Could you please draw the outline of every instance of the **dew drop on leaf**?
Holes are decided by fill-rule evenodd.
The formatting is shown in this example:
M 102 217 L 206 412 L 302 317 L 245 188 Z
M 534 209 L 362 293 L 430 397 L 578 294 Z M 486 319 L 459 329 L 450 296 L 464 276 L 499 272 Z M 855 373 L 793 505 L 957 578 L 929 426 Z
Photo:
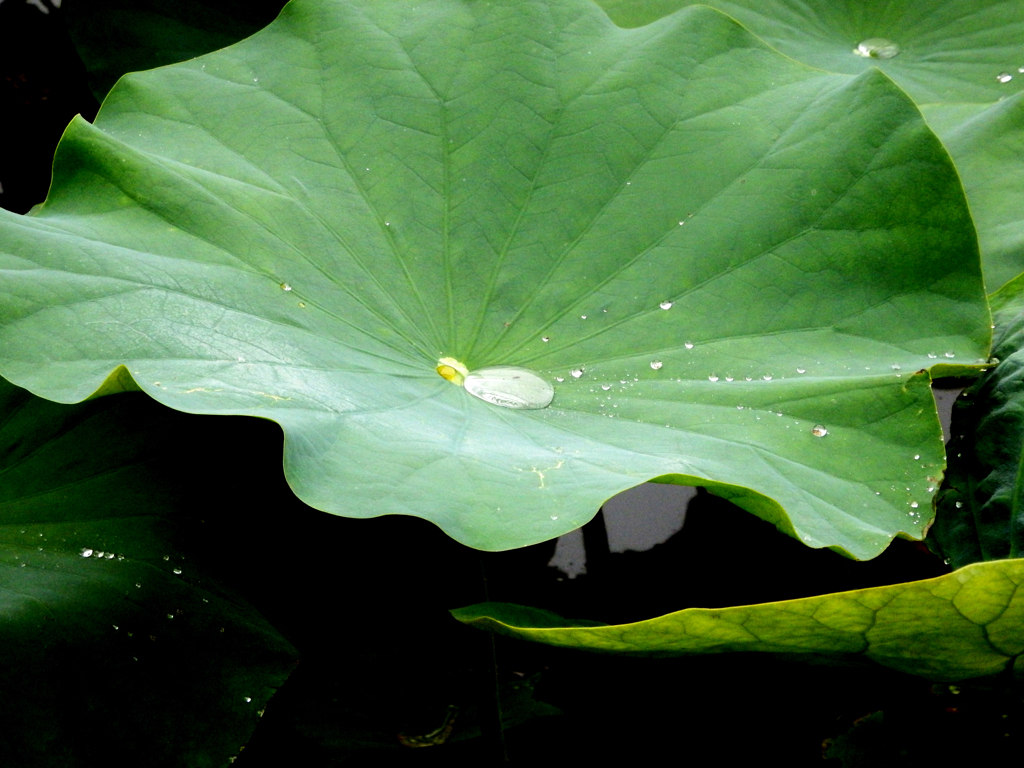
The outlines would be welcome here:
M 1007 72 L 1001 72 L 996 78 L 998 82 L 1002 83 L 1006 83 L 1012 81 L 1012 75 Z
M 713 382 L 717 382 L 719 379 L 718 375 L 711 373 L 708 377 L 709 381 Z
M 90 558 L 93 554 L 93 549 L 85 548 L 81 550 L 80 555 L 85 558 Z
M 579 378 L 584 374 L 584 369 L 581 365 L 581 367 L 574 369 L 570 372 L 573 378 Z
M 469 394 L 494 405 L 508 408 L 534 410 L 549 407 L 555 393 L 552 384 L 532 371 L 524 368 L 508 366 L 498 366 L 476 370 L 465 376 L 464 387 Z
M 663 310 L 667 310 L 671 308 L 673 304 L 673 302 L 669 301 L 662 301 L 659 306 Z
M 828 434 L 828 430 L 822 425 L 818 424 L 813 427 L 811 431 L 812 435 L 816 437 L 823 437 Z
M 901 51 L 898 45 L 889 39 L 883 38 L 869 38 L 861 42 L 853 49 L 853 53 L 859 56 L 867 58 L 884 59 L 892 58 L 898 55 Z
M 691 342 L 685 342 L 683 346 L 687 349 L 692 349 L 695 345 Z
M 650 363 L 650 367 L 655 370 L 661 369 L 663 365 L 662 361 L 658 360 L 654 360 Z
M 289 283 L 285 282 L 280 284 L 280 287 L 282 290 L 287 292 L 292 290 L 292 288 Z

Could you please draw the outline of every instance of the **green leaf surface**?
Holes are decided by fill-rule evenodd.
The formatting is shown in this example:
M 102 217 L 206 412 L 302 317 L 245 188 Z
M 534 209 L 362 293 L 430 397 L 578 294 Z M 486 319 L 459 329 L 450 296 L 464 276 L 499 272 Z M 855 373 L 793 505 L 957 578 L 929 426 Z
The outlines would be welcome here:
M 183 61 L 230 45 L 254 33 L 271 22 L 285 4 L 285 0 L 176 0 L 170 3 L 157 0 L 64 0 L 61 10 L 74 44 L 88 72 L 90 86 L 98 100 L 102 100 L 120 77 L 129 72 L 149 69 Z
M 182 512 L 203 513 L 205 504 L 181 477 L 201 478 L 188 454 L 180 454 L 190 418 L 159 407 L 141 395 L 119 395 L 72 406 L 55 405 L 0 381 L 0 765 L 46 766 L 92 765 L 95 751 L 114 763 L 153 766 L 224 766 L 250 736 L 266 703 L 294 666 L 297 653 L 253 608 L 215 581 L 193 557 L 197 541 Z
M 1024 31 L 1024 6 L 1014 0 L 976 0 L 957 4 L 942 0 L 710 0 L 702 3 L 727 13 L 775 48 L 793 58 L 827 71 L 858 75 L 874 67 L 882 69 L 919 104 L 962 102 L 990 103 L 1023 90 L 1024 76 L 1017 69 L 1024 67 L 1024 58 L 1019 43 Z M 615 22 L 626 27 L 644 26 L 681 8 L 699 5 L 691 0 L 597 0 Z M 862 41 L 880 38 L 895 43 L 900 51 L 889 59 L 859 55 L 854 51 Z
M 926 374 L 966 371 L 987 357 L 990 330 L 973 228 L 956 171 L 908 98 L 877 70 L 854 77 L 821 73 L 781 56 L 717 11 L 694 7 L 641 30 L 620 30 L 589 2 L 299 2 L 264 31 L 222 52 L 122 80 L 92 126 L 75 120 L 58 148 L 51 196 L 31 217 L 0 217 L 0 372 L 40 395 L 69 403 L 88 397 L 122 363 L 145 392 L 180 411 L 260 415 L 285 427 L 285 471 L 299 498 L 320 509 L 350 516 L 417 514 L 476 548 L 503 549 L 548 539 L 580 526 L 613 494 L 651 478 L 709 487 L 809 544 L 872 558 L 898 533 L 920 538 L 943 465 L 942 443 Z M 469 368 L 523 366 L 555 385 L 551 407 L 517 411 L 478 400 L 434 370 L 443 357 Z
M 963 180 L 978 232 L 987 287 L 992 294 L 1024 270 L 1024 95 L 1019 92 L 993 104 L 965 104 L 925 105 L 922 109 L 927 121 L 949 151 Z
M 867 659 L 890 668 L 938 680 L 957 680 L 1009 674 L 1018 679 L 1023 674 L 1017 659 L 1024 649 L 1024 559 L 976 564 L 934 579 L 772 603 L 715 609 L 693 608 L 631 624 L 599 626 L 562 619 L 547 611 L 504 603 L 485 603 L 451 611 L 459 621 L 496 633 L 550 645 L 621 654 L 667 656 L 733 652 L 768 652 L 808 658 L 832 657 L 836 661 Z
M 969 3 L 951 3 L 944 0 L 841 0 L 709 0 L 706 4 L 731 15 L 772 46 L 798 60 L 827 71 L 857 74 L 879 67 L 915 100 L 950 152 L 963 179 L 978 230 L 988 289 L 991 293 L 1024 270 L 1024 140 L 1021 91 L 1024 86 L 1024 54 L 1018 45 L 1024 30 L 1024 5 L 1014 0 L 974 0 Z M 599 0 L 612 19 L 625 26 L 640 26 L 693 3 L 683 0 Z M 889 58 L 865 57 L 854 52 L 860 42 L 876 37 L 896 43 L 900 53 Z
M 996 334 L 993 355 L 1000 362 L 963 392 L 954 405 L 951 426 L 952 437 L 948 446 L 949 470 L 937 497 L 938 514 L 932 536 L 938 547 L 954 567 L 982 561 L 1021 557 L 1024 553 L 1024 355 L 1024 277 L 1009 283 L 992 297 Z

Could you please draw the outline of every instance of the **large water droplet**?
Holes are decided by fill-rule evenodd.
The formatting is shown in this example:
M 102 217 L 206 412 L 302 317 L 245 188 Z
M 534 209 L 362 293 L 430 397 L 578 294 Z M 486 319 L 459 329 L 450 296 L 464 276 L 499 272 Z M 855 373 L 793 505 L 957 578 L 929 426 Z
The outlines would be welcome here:
M 816 437 L 823 437 L 827 435 L 828 431 L 825 426 L 818 424 L 813 427 L 811 431 L 812 435 Z
M 673 302 L 669 301 L 662 301 L 659 306 L 663 310 L 667 310 L 671 308 L 673 304 Z
M 654 360 L 650 363 L 650 367 L 655 370 L 661 369 L 663 365 L 662 361 L 658 360 Z
M 888 59 L 896 56 L 901 52 L 899 46 L 891 40 L 884 38 L 870 38 L 861 42 L 853 50 L 854 54 L 867 58 Z
M 570 372 L 573 378 L 579 378 L 583 375 L 585 370 L 583 366 L 574 369 Z
M 549 406 L 554 396 L 554 389 L 551 383 L 529 369 L 507 366 L 497 366 L 474 371 L 465 376 L 464 387 L 468 393 L 491 404 L 514 409 L 543 409 Z
M 996 78 L 998 82 L 1002 83 L 1006 83 L 1011 81 L 1013 76 L 1007 72 L 1001 72 Z

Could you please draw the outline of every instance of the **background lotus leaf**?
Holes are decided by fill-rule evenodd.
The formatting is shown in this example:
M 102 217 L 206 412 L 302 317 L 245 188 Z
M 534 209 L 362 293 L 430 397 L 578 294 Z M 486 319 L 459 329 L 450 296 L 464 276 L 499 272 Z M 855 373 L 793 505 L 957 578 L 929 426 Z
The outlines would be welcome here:
M 204 473 L 189 471 L 195 419 L 162 408 L 141 395 L 119 395 L 72 406 L 55 405 L 0 381 L 0 719 L 0 762 L 6 765 L 77 766 L 95 749 L 103 760 L 150 766 L 223 765 L 248 740 L 267 701 L 295 665 L 297 652 L 247 603 L 212 578 L 197 555 L 196 521 L 182 512 L 207 513 L 211 494 L 179 480 L 187 475 L 203 487 Z
M 458 620 L 482 629 L 535 642 L 602 652 L 665 656 L 750 651 L 832 659 L 865 658 L 891 668 L 937 680 L 958 680 L 1007 674 L 1018 680 L 1022 674 L 1017 659 L 1024 647 L 1019 627 L 1024 619 L 1024 595 L 1019 587 L 1024 581 L 1024 560 L 1004 560 L 973 565 L 934 579 L 772 603 L 715 609 L 692 608 L 634 624 L 596 626 L 591 622 L 570 621 L 543 610 L 502 603 L 485 603 L 452 611 Z
M 798 60 L 829 71 L 858 74 L 877 66 L 912 96 L 951 153 L 962 176 L 978 229 L 988 288 L 991 293 L 1024 270 L 1024 163 L 1021 150 L 1022 118 L 1019 95 L 1024 85 L 1024 59 L 1018 43 L 1024 33 L 1024 6 L 1012 0 L 985 0 L 967 3 L 949 3 L 942 0 L 902 0 L 898 2 L 846 0 L 767 0 L 710 0 L 704 3 L 731 15 L 772 46 Z M 612 19 L 625 26 L 640 26 L 694 3 L 682 0 L 599 0 Z M 875 38 L 897 43 L 898 53 L 886 59 L 856 54 L 860 43 Z
M 585 523 L 607 497 L 649 478 L 709 486 L 809 544 L 871 558 L 898 532 L 920 537 L 944 460 L 926 374 L 965 370 L 986 358 L 990 332 L 974 233 L 956 172 L 912 103 L 877 70 L 853 78 L 814 71 L 772 51 L 734 22 L 709 8 L 692 8 L 641 30 L 618 29 L 591 3 L 341 3 L 293 2 L 270 27 L 242 43 L 195 60 L 126 78 L 109 96 L 94 125 L 72 122 L 58 148 L 50 197 L 31 217 L 2 216 L 0 371 L 36 393 L 67 403 L 88 397 L 122 363 L 141 388 L 168 406 L 191 412 L 260 415 L 283 424 L 286 474 L 300 498 L 318 508 L 344 515 L 411 514 L 426 517 L 471 546 L 496 550 L 548 539 Z M 556 384 L 554 404 L 543 411 L 511 411 L 476 400 L 434 372 L 444 355 L 473 368 L 523 365 Z

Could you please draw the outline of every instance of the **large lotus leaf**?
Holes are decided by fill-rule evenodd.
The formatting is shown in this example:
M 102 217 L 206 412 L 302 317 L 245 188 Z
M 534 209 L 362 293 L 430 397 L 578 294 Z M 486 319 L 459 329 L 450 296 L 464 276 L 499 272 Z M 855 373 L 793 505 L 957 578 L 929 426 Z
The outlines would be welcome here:
M 179 62 L 230 45 L 255 32 L 273 20 L 286 0 L 175 0 L 171 3 L 154 0 L 64 0 L 61 10 L 76 48 L 87 68 L 91 89 L 101 101 L 119 77 L 128 72 Z
M 954 405 L 951 424 L 952 438 L 949 444 L 949 471 L 937 498 L 938 515 L 932 538 L 955 568 L 969 563 L 1024 556 L 1024 376 L 1024 278 L 1017 278 L 991 297 L 997 334 L 993 354 L 1000 362 L 963 393 Z
M 73 121 L 58 148 L 50 197 L 33 216 L 2 218 L 0 371 L 37 394 L 67 403 L 88 397 L 123 362 L 143 390 L 180 411 L 260 415 L 285 427 L 285 470 L 299 497 L 316 508 L 356 517 L 395 513 L 425 516 L 468 545 L 497 550 L 552 538 L 584 523 L 609 496 L 650 478 L 708 486 L 807 542 L 871 558 L 898 532 L 920 537 L 944 462 L 939 427 L 924 370 L 955 372 L 986 358 L 990 331 L 973 230 L 958 178 L 943 149 L 904 94 L 877 70 L 853 78 L 814 71 L 774 52 L 726 16 L 697 7 L 645 28 L 621 30 L 590 2 L 351 3 L 293 2 L 273 25 L 238 45 L 189 62 L 127 78 L 111 93 L 94 126 Z M 556 387 L 548 409 L 513 410 L 478 400 L 434 371 L 443 356 L 469 367 L 526 366 Z
M 865 658 L 894 669 L 938 680 L 956 680 L 993 676 L 1009 672 L 1019 679 L 1024 673 L 1017 661 L 1024 648 L 1024 560 L 1004 560 L 973 565 L 934 579 L 772 603 L 714 609 L 692 608 L 641 622 L 619 625 L 603 625 L 564 619 L 548 611 L 503 603 L 485 603 L 451 611 L 458 620 L 479 628 L 522 639 L 556 646 L 635 655 L 673 656 L 731 652 L 768 652 L 808 658 L 831 657 L 838 662 Z
M 4 765 L 58 766 L 93 765 L 92 753 L 119 763 L 150 766 L 223 765 L 248 740 L 268 699 L 294 666 L 296 651 L 251 607 L 209 577 L 195 556 L 196 540 L 182 513 L 207 514 L 209 491 L 199 498 L 192 483 L 203 481 L 189 450 L 195 419 L 162 408 L 141 395 L 117 395 L 74 406 L 54 405 L 0 380 L 0 762 Z
M 977 228 L 988 290 L 994 292 L 1024 270 L 1024 94 L 1019 92 L 994 104 L 965 104 L 925 105 L 922 109 L 927 121 L 949 151 L 963 180 Z
M 772 46 L 798 60 L 828 71 L 858 75 L 873 67 L 881 68 L 918 103 L 993 102 L 1024 89 L 1024 58 L 1019 43 L 1024 31 L 1024 5 L 1014 0 L 975 0 L 958 4 L 940 0 L 709 0 L 700 4 L 714 7 L 733 17 Z M 615 22 L 628 27 L 646 25 L 681 8 L 699 4 L 690 0 L 597 0 Z M 869 45 L 857 52 L 861 42 L 883 40 L 897 46 Z

